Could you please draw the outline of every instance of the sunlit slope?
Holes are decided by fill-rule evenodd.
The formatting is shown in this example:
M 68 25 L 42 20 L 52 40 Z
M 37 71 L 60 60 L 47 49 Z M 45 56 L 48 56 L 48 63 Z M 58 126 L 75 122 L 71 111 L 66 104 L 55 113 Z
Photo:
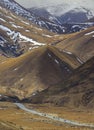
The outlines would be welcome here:
M 92 27 L 90 28 L 85 30 L 78 33 L 75 33 L 66 37 L 65 38 L 65 39 L 60 42 L 61 43 L 56 44 L 56 47 L 60 49 L 60 50 L 65 52 L 66 53 L 70 52 L 71 54 L 76 56 L 79 57 L 80 61 L 85 62 L 91 58 L 93 55 L 94 57 L 94 48 L 93 50 L 94 46 L 94 27 Z

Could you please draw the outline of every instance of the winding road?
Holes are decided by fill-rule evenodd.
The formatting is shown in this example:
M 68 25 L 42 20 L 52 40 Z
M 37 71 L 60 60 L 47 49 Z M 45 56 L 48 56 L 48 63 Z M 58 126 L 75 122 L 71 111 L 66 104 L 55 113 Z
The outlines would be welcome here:
M 13 103 L 21 109 L 27 112 L 41 116 L 46 117 L 55 121 L 61 122 L 64 123 L 75 126 L 85 127 L 94 128 L 94 125 L 91 124 L 81 123 L 69 120 L 62 118 L 53 116 L 46 113 L 39 112 L 31 109 L 26 108 L 23 104 L 19 103 Z

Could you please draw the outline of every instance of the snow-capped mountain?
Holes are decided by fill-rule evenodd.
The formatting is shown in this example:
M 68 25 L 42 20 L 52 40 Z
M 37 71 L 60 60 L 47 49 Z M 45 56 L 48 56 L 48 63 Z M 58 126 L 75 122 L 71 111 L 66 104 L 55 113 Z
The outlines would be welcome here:
M 93 6 L 94 2 L 93 0 L 87 1 L 89 0 L 74 0 L 76 1 L 70 0 L 62 0 L 64 1 L 59 0 L 55 5 L 55 2 L 51 3 L 53 4 L 48 5 L 46 4 L 42 6 L 34 7 L 30 8 L 29 10 L 33 13 L 38 16 L 44 17 L 54 22 L 55 23 L 60 25 L 63 26 L 65 31 L 62 32 L 64 33 L 69 33 L 78 31 L 88 28 L 90 26 L 94 25 L 94 22 L 88 23 L 86 22 L 88 21 L 94 17 L 94 10 Z
M 0 7 L 0 55 L 3 55 L 7 57 L 15 57 L 20 55 L 25 52 L 30 51 L 41 46 L 45 46 L 44 45 L 53 43 L 57 40 L 54 33 L 50 32 L 35 25 L 24 18 L 17 15 L 11 11 L 1 6 Z
M 48 19 L 50 21 L 59 25 L 61 25 L 61 24 L 58 19 L 49 12 L 44 8 L 40 8 L 34 7 L 36 8 L 32 8 L 28 9 L 31 13 L 37 15 L 35 16 L 40 16 L 42 18 Z
M 37 16 L 27 10 L 20 5 L 16 2 L 13 0 L 2 0 L 1 2 L 0 0 L 0 5 L 8 9 L 9 9 L 14 12 L 18 15 L 19 15 L 26 18 L 27 19 L 35 24 L 40 25 L 38 26 L 43 27 L 53 32 L 61 33 L 64 32 L 64 27 L 61 26 L 52 21 L 49 20 L 42 17 L 42 18 L 39 16 Z
M 62 24 L 68 22 L 66 23 L 71 22 L 84 22 L 93 17 L 94 17 L 94 9 L 92 5 L 93 3 L 94 5 L 94 1 L 92 0 L 89 1 L 85 0 L 77 1 L 79 0 L 72 1 L 74 0 L 66 0 L 68 1 L 63 0 L 62 3 L 63 4 L 52 5 L 48 6 L 46 5 L 45 7 L 39 6 L 41 7 L 35 7 L 35 10 L 34 7 L 29 10 L 33 11 L 37 16 L 39 12 L 40 17 L 41 16 L 43 16 L 43 13 L 48 14 L 50 15 L 48 16 L 53 16 L 53 20 L 54 18 L 54 17 Z
M 61 16 L 68 12 L 71 12 L 69 11 L 74 10 L 76 12 L 82 11 L 81 12 L 83 11 L 83 12 L 86 11 L 84 12 L 88 12 L 83 9 L 85 9 L 91 12 L 93 15 L 94 17 L 94 5 L 93 7 L 94 3 L 94 0 L 74 0 L 76 1 L 72 0 L 61 0 L 55 1 L 53 0 L 49 2 L 49 0 L 45 1 L 47 2 L 40 1 L 41 4 L 34 6 L 36 5 L 31 5 L 31 7 L 41 8 L 45 8 L 49 13 L 55 16 Z M 90 17 L 90 15 L 88 14 L 86 15 Z M 78 7 L 79 10 L 77 10 Z
M 79 0 L 76 0 L 73 5 L 70 6 L 70 4 L 72 0 L 68 0 L 66 3 L 64 0 L 63 4 L 62 4 L 51 6 L 40 7 L 36 8 L 36 7 L 29 9 L 28 10 L 23 7 L 13 0 L 2 0 L 1 2 L 0 0 L 0 5 L 12 11 L 18 15 L 24 17 L 33 23 L 38 25 L 39 26 L 43 28 L 45 28 L 52 32 L 59 33 L 69 33 L 79 31 L 85 29 L 90 26 L 94 25 L 94 23 L 87 23 L 83 24 L 84 22 L 93 17 L 94 17 L 94 13 L 92 8 L 86 6 L 82 6 L 81 4 L 83 3 L 75 3 Z M 76 29 L 74 27 L 75 25 Z
M 47 19 L 55 23 L 56 24 L 60 25 L 60 26 L 64 27 L 63 30 L 62 34 L 63 33 L 70 33 L 79 31 L 87 28 L 94 25 L 94 22 L 90 22 L 89 19 L 93 17 L 93 14 L 87 9 L 79 7 L 80 8 L 75 8 L 74 10 L 70 10 L 70 11 L 65 13 L 64 15 L 62 11 L 62 16 L 60 11 L 60 13 L 60 17 L 59 14 L 57 16 L 57 13 L 55 15 L 55 12 L 57 12 L 59 13 L 59 11 L 57 11 L 58 9 L 60 10 L 60 8 L 58 7 L 59 8 L 55 7 L 51 6 L 52 7 L 45 7 L 47 8 L 42 7 L 38 8 L 34 7 L 36 8 L 30 8 L 29 11 L 37 16 L 41 16 L 39 17 Z M 62 5 L 63 6 L 59 5 L 60 7 L 64 6 Z M 51 10 L 52 9 L 54 10 Z

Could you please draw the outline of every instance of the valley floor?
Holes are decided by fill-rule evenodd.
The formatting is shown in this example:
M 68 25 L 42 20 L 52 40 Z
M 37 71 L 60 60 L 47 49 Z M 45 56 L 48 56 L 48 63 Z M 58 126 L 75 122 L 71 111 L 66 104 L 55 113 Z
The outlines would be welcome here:
M 64 123 L 58 122 L 48 118 L 36 115 L 25 111 L 18 108 L 15 104 L 7 102 L 0 102 L 0 129 L 7 130 L 93 130 L 94 128 L 90 128 L 82 127 L 72 126 Z M 79 110 L 70 109 L 66 108 L 50 106 L 50 104 L 48 105 L 41 105 L 25 104 L 26 108 L 31 108 L 37 111 L 49 114 L 53 116 L 55 116 L 67 119 L 78 122 L 83 123 L 93 124 L 94 126 L 94 111 L 84 110 L 83 111 L 79 109 Z

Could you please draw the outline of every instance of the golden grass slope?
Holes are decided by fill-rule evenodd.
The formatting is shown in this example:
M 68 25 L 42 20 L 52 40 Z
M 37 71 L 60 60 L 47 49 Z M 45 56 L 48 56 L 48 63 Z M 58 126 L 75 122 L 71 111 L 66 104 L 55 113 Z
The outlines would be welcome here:
M 92 32 L 94 31 L 94 27 L 90 27 L 92 28 L 89 28 L 83 31 L 69 35 L 66 35 L 66 36 L 60 43 L 56 44 L 56 47 L 62 50 L 63 51 L 70 52 L 77 57 L 80 58 L 81 61 L 85 62 L 91 58 L 93 55 L 94 57 L 94 49 L 93 51 L 94 45 L 94 36 L 93 38 L 94 33 L 91 33 Z M 89 34 L 90 32 L 91 34 Z
M 0 108 L 3 108 L 1 109 L 0 110 L 0 124 L 3 123 L 9 126 L 5 126 L 1 125 L 0 128 L 1 128 L 0 130 L 92 130 L 89 128 L 80 127 L 72 126 L 68 125 L 63 123 L 57 122 L 47 118 L 35 115 L 29 113 L 19 109 L 13 104 L 8 102 L 0 102 Z M 92 112 L 88 113 L 86 116 L 84 112 L 79 113 L 81 112 L 76 113 L 78 112 L 73 112 L 74 111 L 63 109 L 64 108 L 59 108 L 59 109 L 55 107 L 43 106 L 37 106 L 33 107 L 33 105 L 31 104 L 26 104 L 34 108 L 35 109 L 39 109 L 37 110 L 40 111 L 42 110 L 42 112 L 51 113 L 54 115 L 53 113 L 64 115 L 64 117 L 74 120 L 79 121 L 77 117 L 78 117 L 83 114 L 86 118 L 87 120 L 87 116 L 88 114 L 89 118 L 91 113 L 92 120 L 90 120 L 91 122 L 94 121 L 93 117 L 94 113 Z M 80 120 L 83 119 L 81 116 Z M 89 120 L 88 123 L 90 123 Z M 71 115 L 71 111 L 72 113 Z M 73 116 L 71 116 L 72 114 Z

